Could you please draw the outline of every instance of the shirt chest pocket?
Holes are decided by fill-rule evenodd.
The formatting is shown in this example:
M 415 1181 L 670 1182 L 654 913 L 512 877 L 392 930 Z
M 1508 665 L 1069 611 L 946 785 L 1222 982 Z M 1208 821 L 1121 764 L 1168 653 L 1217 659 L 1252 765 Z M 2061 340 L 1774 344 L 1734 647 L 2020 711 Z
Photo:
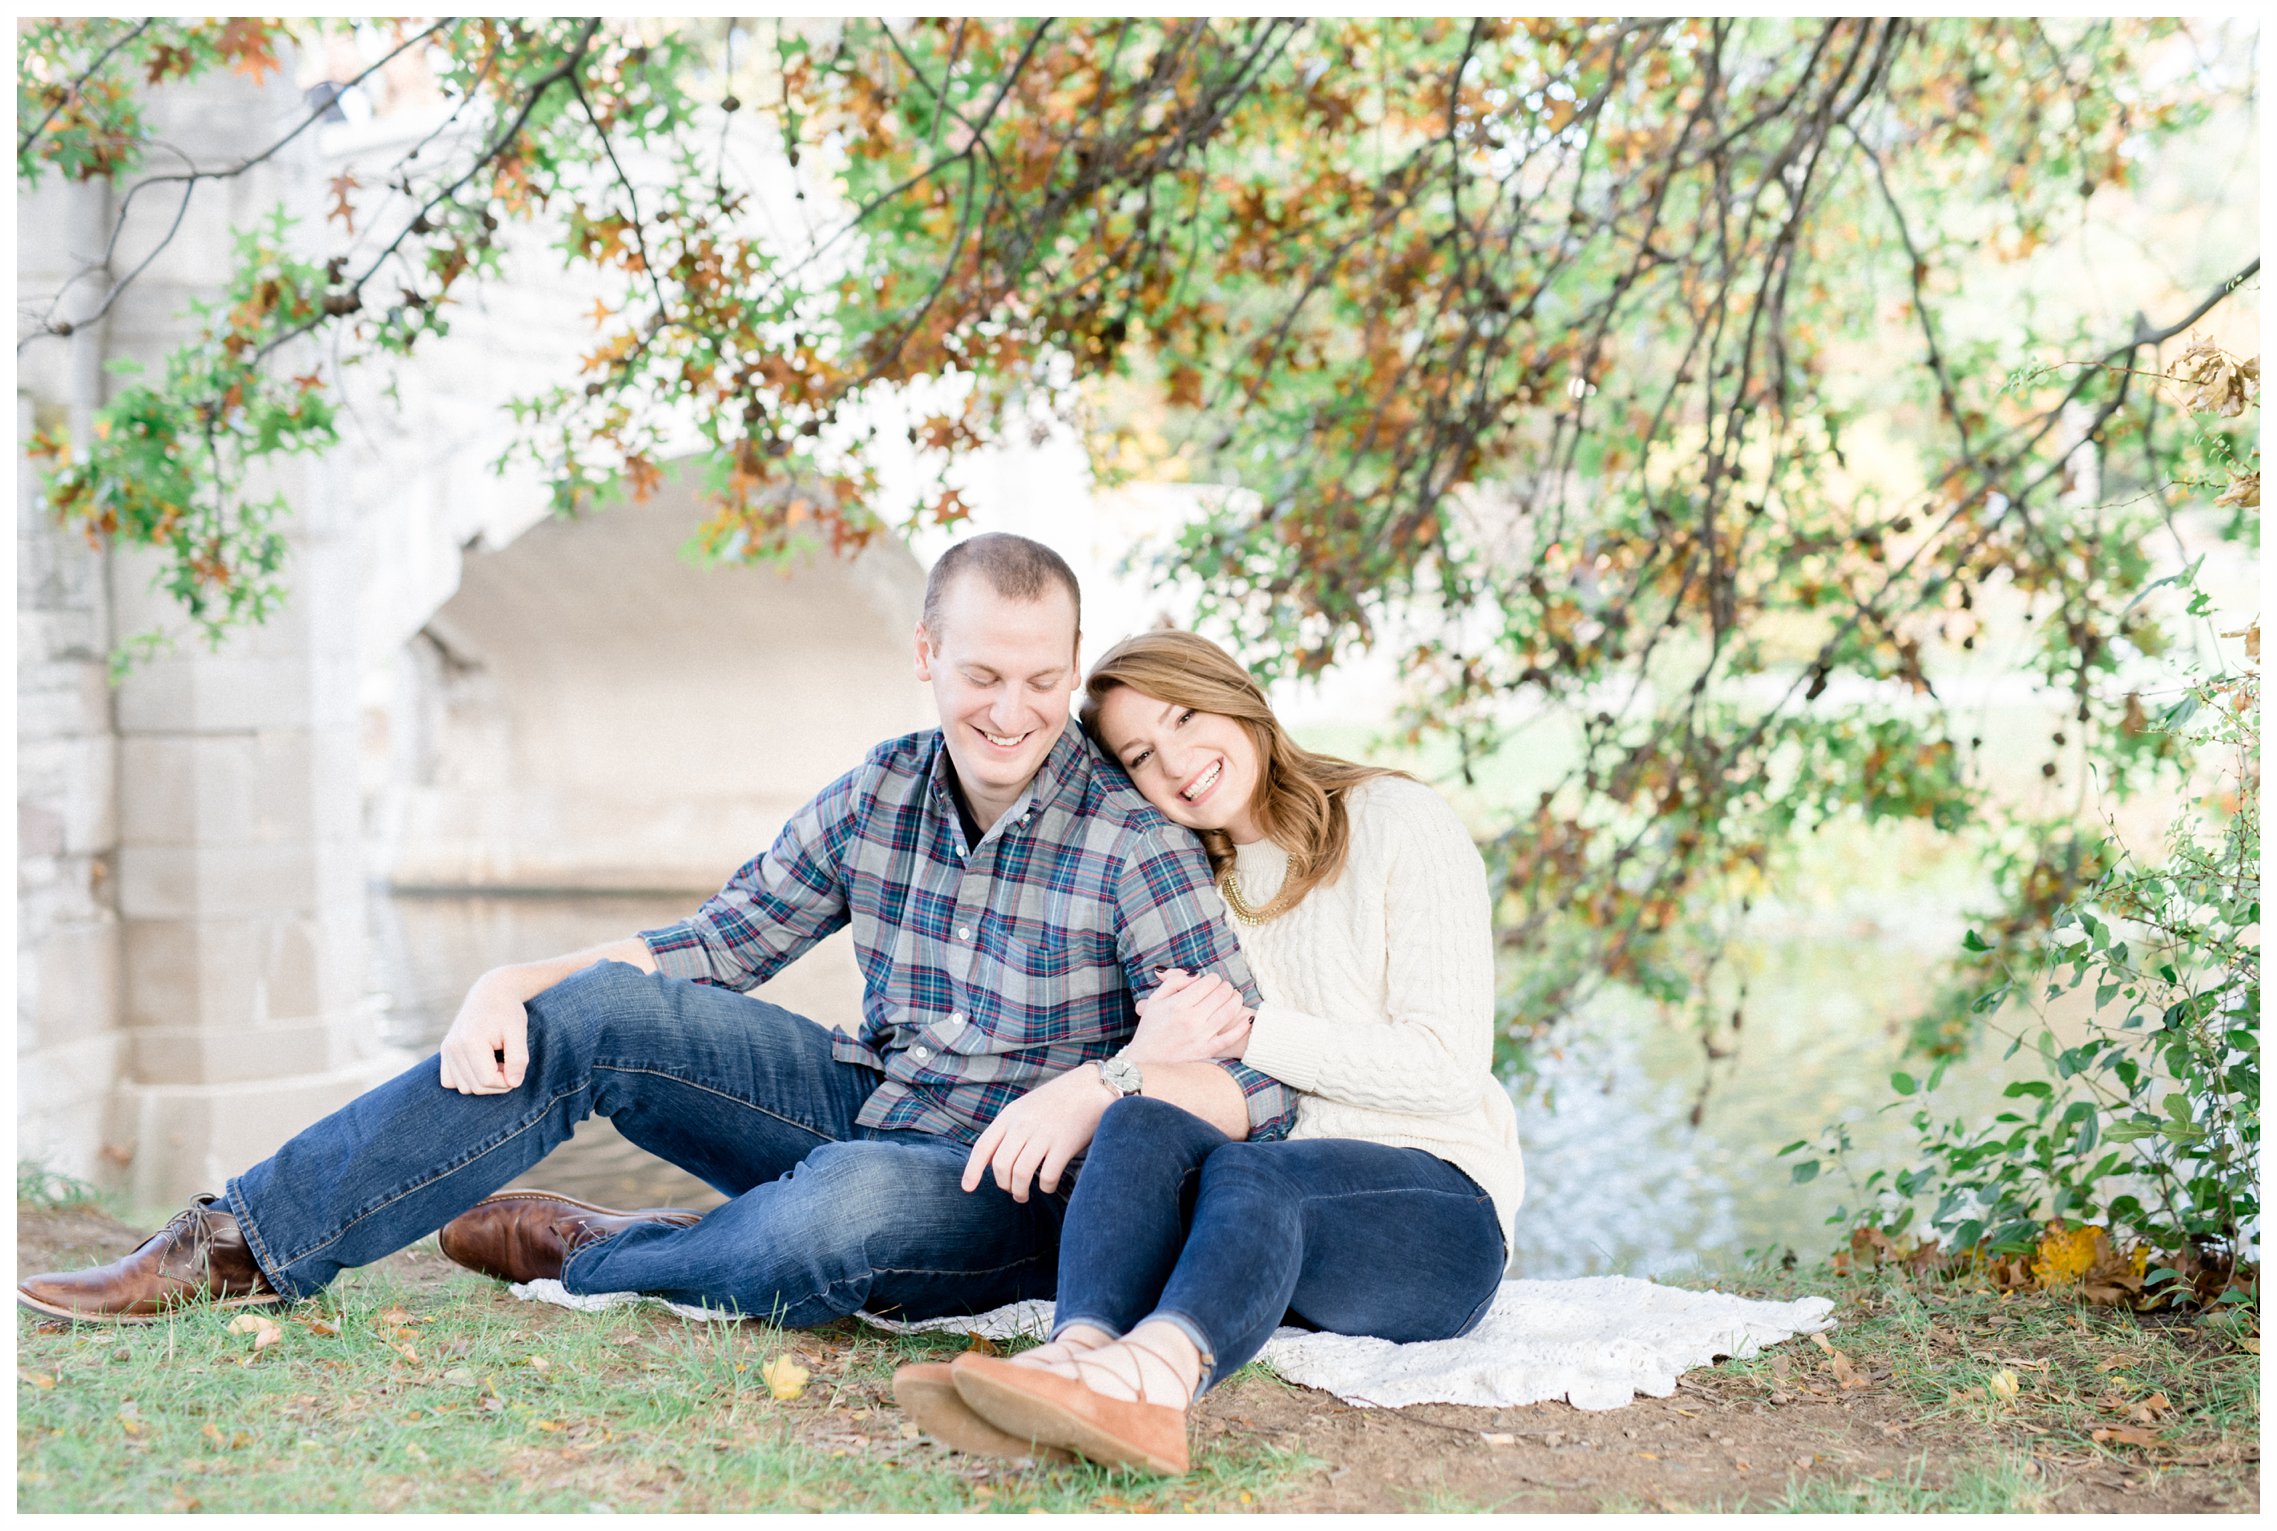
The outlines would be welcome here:
M 994 951 L 987 953 L 1009 979 L 1045 980 L 1064 978 L 1076 960 L 1077 946 L 1063 933 L 1051 933 L 1035 939 L 1023 940 L 1006 935 L 997 943 Z

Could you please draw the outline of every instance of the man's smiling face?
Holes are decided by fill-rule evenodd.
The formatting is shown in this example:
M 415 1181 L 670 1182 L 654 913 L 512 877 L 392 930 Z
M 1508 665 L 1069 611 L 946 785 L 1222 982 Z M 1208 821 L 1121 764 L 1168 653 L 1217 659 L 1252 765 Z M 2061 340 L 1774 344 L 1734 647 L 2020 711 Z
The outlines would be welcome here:
M 918 678 L 932 685 L 941 725 L 967 806 L 984 825 L 994 822 L 1028 786 L 1068 722 L 1071 697 L 1077 683 L 1077 618 L 1072 601 L 1058 588 L 1046 589 L 1037 600 L 1014 600 L 996 593 L 985 576 L 974 572 L 959 579 L 941 595 L 938 633 L 919 623 L 916 637 Z

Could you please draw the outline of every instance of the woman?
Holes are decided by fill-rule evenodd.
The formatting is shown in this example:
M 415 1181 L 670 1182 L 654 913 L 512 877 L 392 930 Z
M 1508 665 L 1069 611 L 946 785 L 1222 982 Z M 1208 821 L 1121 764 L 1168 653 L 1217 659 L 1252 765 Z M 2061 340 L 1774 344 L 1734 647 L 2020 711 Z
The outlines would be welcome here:
M 1071 1198 L 1061 1245 L 1057 1323 L 1051 1343 L 1011 1360 L 960 1356 L 943 1387 L 896 1389 L 932 1434 L 968 1449 L 1011 1446 L 1177 1473 L 1186 1469 L 1186 1410 L 1199 1393 L 1249 1360 L 1285 1318 L 1321 1329 L 1411 1342 L 1460 1336 L 1480 1321 L 1499 1286 L 1523 1181 L 1511 1100 L 1493 1076 L 1494 971 L 1488 894 L 1477 850 L 1447 804 L 1412 778 L 1303 751 L 1278 725 L 1260 688 L 1224 650 L 1193 634 L 1161 631 L 1129 638 L 1104 656 L 1087 681 L 1082 723 L 1160 812 L 1201 834 L 1264 1003 L 1228 1029 L 1223 980 L 1172 973 L 1144 1005 L 1129 1056 L 1237 1057 L 1301 1091 L 1297 1122 L 1285 1142 L 1237 1142 L 1195 1116 L 1139 1093 L 1107 1108 Z

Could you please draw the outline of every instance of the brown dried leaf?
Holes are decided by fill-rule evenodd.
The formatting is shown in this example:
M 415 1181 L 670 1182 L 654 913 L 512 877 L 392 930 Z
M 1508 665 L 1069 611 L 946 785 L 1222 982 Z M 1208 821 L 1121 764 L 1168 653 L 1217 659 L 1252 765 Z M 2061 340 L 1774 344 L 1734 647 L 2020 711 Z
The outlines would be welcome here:
M 2098 1372 L 2106 1374 L 2139 1364 L 2141 1358 L 2130 1353 L 2120 1352 L 2109 1357 L 2095 1367 Z
M 2133 1406 L 2129 1411 L 2129 1418 L 2140 1424 L 2149 1424 L 2155 1422 L 2159 1416 L 2171 1409 L 2170 1402 L 2164 1392 L 2157 1392 Z
M 2115 1426 L 2094 1429 L 2090 1434 L 2091 1440 L 2099 1444 L 2111 1444 L 2128 1445 L 2144 1448 L 2157 1448 L 2161 1443 L 2155 1432 L 2132 1426 Z
M 36 1389 L 47 1390 L 54 1388 L 57 1379 L 52 1374 L 34 1371 L 19 1371 L 19 1378 Z

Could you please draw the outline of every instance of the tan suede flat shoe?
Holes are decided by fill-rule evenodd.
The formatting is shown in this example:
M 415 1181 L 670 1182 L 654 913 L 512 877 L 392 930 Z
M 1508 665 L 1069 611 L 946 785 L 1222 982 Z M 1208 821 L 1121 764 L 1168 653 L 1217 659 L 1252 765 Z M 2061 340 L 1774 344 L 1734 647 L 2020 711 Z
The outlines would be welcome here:
M 1073 1454 L 1057 1446 L 1038 1443 L 997 1428 L 966 1404 L 955 1387 L 949 1362 L 908 1363 L 896 1369 L 893 1379 L 894 1398 L 901 1409 L 924 1432 L 957 1452 L 1013 1460 L 1031 1459 L 1050 1466 L 1072 1463 Z
M 1176 1407 L 1109 1398 L 1070 1378 L 1035 1367 L 970 1352 L 955 1359 L 948 1368 L 958 1394 L 983 1420 L 1016 1437 L 1066 1448 L 1104 1465 L 1132 1466 L 1167 1475 L 1183 1475 L 1189 1468 L 1185 1410 Z

